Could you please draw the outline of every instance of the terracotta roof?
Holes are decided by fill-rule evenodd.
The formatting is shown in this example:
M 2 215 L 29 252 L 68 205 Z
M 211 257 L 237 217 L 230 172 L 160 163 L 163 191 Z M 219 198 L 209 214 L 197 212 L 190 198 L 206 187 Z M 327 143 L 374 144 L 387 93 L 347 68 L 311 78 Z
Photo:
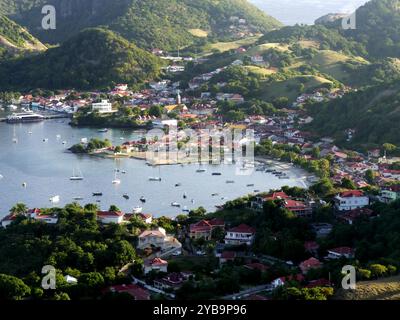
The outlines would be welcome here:
M 164 260 L 163 260 L 160 258 L 154 258 L 153 260 L 149 260 L 145 262 L 145 265 L 150 266 L 157 266 L 168 265 L 168 262 Z
M 238 226 L 230 229 L 229 228 L 228 232 L 241 233 L 247 233 L 254 234 L 256 232 L 255 229 L 245 224 L 242 224 Z
M 109 287 L 108 290 L 112 292 L 125 293 L 127 293 L 131 295 L 136 300 L 150 300 L 150 295 L 148 291 L 146 289 L 142 288 L 135 284 L 131 284 L 125 285 L 126 284 L 122 285 L 117 285 Z
M 139 235 L 139 238 L 143 238 L 149 236 L 163 237 L 164 239 L 165 235 L 163 233 L 158 230 L 147 230 L 143 232 Z
M 98 211 L 97 214 L 97 216 L 104 217 L 119 217 L 124 215 L 124 213 L 120 211 L 116 212 L 108 211 Z
M 281 191 L 279 192 L 275 192 L 266 196 L 264 199 L 267 200 L 275 200 L 284 199 L 288 199 L 290 198 L 285 192 Z
M 360 190 L 349 190 L 351 191 L 347 191 L 340 193 L 340 196 L 345 198 L 356 197 L 360 197 L 364 196 L 364 192 Z
M 311 258 L 302 262 L 301 261 L 300 267 L 303 268 L 316 268 L 321 266 L 321 262 L 317 259 L 313 257 L 311 257 Z

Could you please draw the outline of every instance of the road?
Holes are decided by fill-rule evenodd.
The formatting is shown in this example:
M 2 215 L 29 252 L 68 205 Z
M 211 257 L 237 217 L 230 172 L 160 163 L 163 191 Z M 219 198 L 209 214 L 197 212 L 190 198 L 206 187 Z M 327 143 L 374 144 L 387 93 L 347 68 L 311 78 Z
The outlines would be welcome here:
M 272 291 L 272 286 L 269 284 L 265 285 L 263 285 L 255 287 L 250 288 L 234 294 L 225 296 L 220 299 L 224 300 L 237 300 L 246 296 L 252 295 L 264 291 Z

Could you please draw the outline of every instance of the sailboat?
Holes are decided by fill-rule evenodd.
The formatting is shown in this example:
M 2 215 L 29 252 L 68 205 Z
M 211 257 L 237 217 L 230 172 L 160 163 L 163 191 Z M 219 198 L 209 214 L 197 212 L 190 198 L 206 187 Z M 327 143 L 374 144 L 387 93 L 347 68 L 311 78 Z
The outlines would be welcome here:
M 56 203 L 60 202 L 60 197 L 61 196 L 58 195 L 54 196 L 49 199 L 51 201 L 49 202 Z
M 80 181 L 84 179 L 81 172 L 80 173 L 80 169 L 79 171 L 78 169 L 79 173 L 77 176 L 75 173 L 75 169 L 73 170 L 73 174 L 70 178 L 71 181 Z
M 161 182 L 162 180 L 160 176 L 160 173 L 161 169 L 159 165 L 159 176 L 157 177 L 151 177 L 150 176 L 149 181 L 154 181 Z
M 115 172 L 114 179 L 112 182 L 112 184 L 117 185 L 119 185 L 121 182 L 121 180 L 117 178 L 117 172 Z

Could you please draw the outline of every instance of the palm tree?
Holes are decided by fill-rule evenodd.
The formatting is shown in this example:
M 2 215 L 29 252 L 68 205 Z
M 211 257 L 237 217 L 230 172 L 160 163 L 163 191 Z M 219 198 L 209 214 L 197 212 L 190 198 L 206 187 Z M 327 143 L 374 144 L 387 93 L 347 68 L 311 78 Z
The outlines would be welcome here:
M 16 205 L 11 208 L 10 213 L 15 214 L 23 214 L 27 212 L 28 210 L 27 206 L 23 203 L 17 203 Z

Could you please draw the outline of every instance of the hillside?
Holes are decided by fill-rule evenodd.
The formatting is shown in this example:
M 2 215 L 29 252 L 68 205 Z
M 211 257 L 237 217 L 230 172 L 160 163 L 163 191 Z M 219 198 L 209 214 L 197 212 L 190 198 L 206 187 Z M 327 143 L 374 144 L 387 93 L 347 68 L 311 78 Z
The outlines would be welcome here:
M 111 31 L 95 28 L 85 30 L 72 38 L 59 47 L 50 49 L 44 53 L 36 56 L 3 62 L 0 66 L 0 74 L 4 75 L 0 79 L 0 87 L 9 89 L 34 88 L 49 88 L 53 89 L 62 88 L 96 88 L 109 86 L 120 82 L 132 84 L 141 82 L 158 76 L 161 64 L 159 59 L 134 45 Z
M 343 99 L 335 100 L 328 103 L 313 105 L 310 109 L 310 113 L 315 118 L 309 129 L 316 131 L 322 136 L 331 136 L 337 139 L 339 143 L 355 147 L 367 147 L 379 146 L 385 143 L 392 143 L 396 145 L 400 145 L 400 137 L 398 133 L 400 129 L 400 82 L 398 80 L 391 84 L 384 84 L 364 89 L 357 92 L 346 95 Z M 355 133 L 351 141 L 347 142 L 347 136 L 345 132 L 348 129 L 354 129 Z
M 205 39 L 211 40 L 224 39 L 235 39 L 243 33 L 245 35 L 268 31 L 279 26 L 279 22 L 268 16 L 245 0 L 112 0 L 89 0 L 85 1 L 63 0 L 40 0 L 36 1 L 18 0 L 11 2 L 7 0 L 0 0 L 0 7 L 18 22 L 24 25 L 36 36 L 44 42 L 51 43 L 60 43 L 72 35 L 87 27 L 103 26 L 118 32 L 124 37 L 134 42 L 140 47 L 147 48 L 158 47 L 163 49 L 172 50 L 188 46 L 197 42 L 204 43 Z M 42 19 L 41 10 L 44 3 L 54 5 L 58 13 L 57 20 L 57 29 L 47 31 L 37 27 Z
M 395 277 L 387 278 L 373 281 L 368 281 L 358 282 L 355 290 L 347 291 L 342 289 L 338 291 L 334 298 L 337 300 L 400 300 L 400 277 L 399 276 Z
M 13 56 L 30 52 L 36 52 L 46 50 L 46 47 L 38 40 L 31 35 L 28 31 L 6 17 L 7 16 L 0 15 L 0 58 L 14 57 Z

